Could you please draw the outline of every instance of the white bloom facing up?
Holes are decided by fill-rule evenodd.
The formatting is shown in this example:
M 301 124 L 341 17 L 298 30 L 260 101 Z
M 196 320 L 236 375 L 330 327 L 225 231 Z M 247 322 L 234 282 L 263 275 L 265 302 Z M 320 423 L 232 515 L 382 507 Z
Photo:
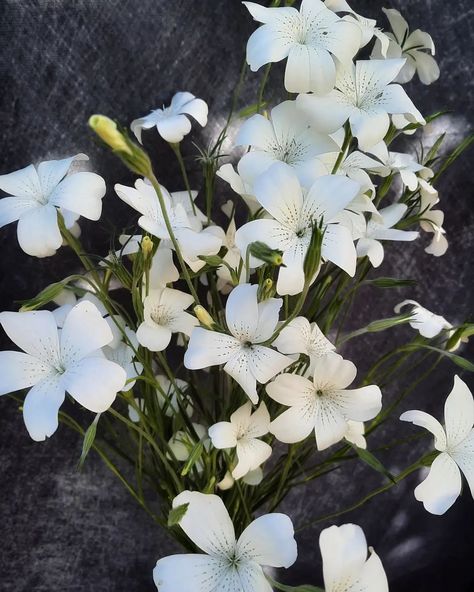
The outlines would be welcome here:
M 401 86 L 397 84 L 390 84 L 395 78 L 405 62 L 403 59 L 389 59 L 385 60 L 360 60 L 346 67 L 339 67 L 336 88 L 324 96 L 300 94 L 296 102 L 306 113 L 311 124 L 321 132 L 334 133 L 348 120 L 353 134 L 358 140 L 360 148 L 365 151 L 383 140 L 389 128 L 390 122 L 389 114 L 402 114 L 407 116 L 411 122 L 426 122 Z
M 208 112 L 208 107 L 205 101 L 196 97 L 192 94 L 188 92 L 178 92 L 173 97 L 169 106 L 153 110 L 148 115 L 132 121 L 130 128 L 141 144 L 142 140 L 142 131 L 155 127 L 162 138 L 169 143 L 179 143 L 191 130 L 191 124 L 189 116 L 193 118 L 203 127 L 207 124 Z
M 435 436 L 434 446 L 440 453 L 433 462 L 428 476 L 415 490 L 415 496 L 417 500 L 422 502 L 426 510 L 433 514 L 440 515 L 445 513 L 454 503 L 460 494 L 462 485 L 461 470 L 466 477 L 472 496 L 474 496 L 474 400 L 471 392 L 468 387 L 459 377 L 455 376 L 453 389 L 446 400 L 444 410 L 445 428 L 434 417 L 425 412 L 416 410 L 408 411 L 402 414 L 400 419 L 425 428 Z
M 361 46 L 361 29 L 354 23 L 350 23 L 338 17 L 319 0 L 302 0 L 300 11 L 292 7 L 267 8 L 252 2 L 244 2 L 254 19 L 264 24 L 250 36 L 247 46 L 247 61 L 252 71 L 257 71 L 261 66 L 288 58 L 285 73 L 285 89 L 290 92 L 307 92 L 328 93 L 334 86 L 336 75 L 335 57 L 341 63 L 350 63 Z
M 270 456 L 272 452 L 272 447 L 258 438 L 269 433 L 270 417 L 266 405 L 262 402 L 257 410 L 252 414 L 252 402 L 248 402 L 233 413 L 230 418 L 230 422 L 220 422 L 209 427 L 209 436 L 214 447 L 220 449 L 230 449 L 235 448 L 238 462 L 232 472 L 232 477 L 237 480 L 261 466 Z
M 295 374 L 282 374 L 269 384 L 266 389 L 269 396 L 277 402 L 290 407 L 271 423 L 270 431 L 283 443 L 295 443 L 303 440 L 314 430 L 318 450 L 323 450 L 343 439 L 348 431 L 348 420 L 366 421 L 375 417 L 381 409 L 381 393 L 378 386 L 371 385 L 355 389 L 346 389 L 354 381 L 357 371 L 355 365 L 340 356 L 334 354 L 315 360 L 313 381 Z
M 274 513 L 263 515 L 252 522 L 236 540 L 234 527 L 224 504 L 219 496 L 186 491 L 173 499 L 173 508 L 188 504 L 187 509 L 180 522 L 180 526 L 189 538 L 203 553 L 174 555 L 159 560 L 154 570 L 154 580 L 159 592 L 218 592 L 271 592 L 272 588 L 264 574 L 262 566 L 289 568 L 297 559 L 297 550 L 292 522 L 287 515 Z
M 39 311 L 19 313 L 11 312 L 0 312 L 0 321 L 8 337 L 24 351 L 0 351 L 0 394 L 5 394 L 30 387 L 23 405 L 23 414 L 26 427 L 33 440 L 41 441 L 53 434 L 58 426 L 58 411 L 64 400 L 66 391 L 79 403 L 88 410 L 98 413 L 106 411 L 113 402 L 118 391 L 122 390 L 126 381 L 126 371 L 117 364 L 106 359 L 100 349 L 113 340 L 113 334 L 107 322 L 92 303 L 85 301 L 74 306 L 65 319 L 63 327 L 59 332 L 53 313 L 46 311 Z
M 259 303 L 257 299 L 258 285 L 240 284 L 230 293 L 226 306 L 226 322 L 231 335 L 198 327 L 193 330 L 184 359 L 185 368 L 193 370 L 224 364 L 224 370 L 237 381 L 254 404 L 258 402 L 256 383 L 265 383 L 292 363 L 291 359 L 269 347 L 258 344 L 269 339 L 273 334 L 277 326 L 282 300 L 272 298 Z
M 192 296 L 181 291 L 165 287 L 150 290 L 144 301 L 144 320 L 138 328 L 137 333 L 137 338 L 140 344 L 152 351 L 163 351 L 169 344 L 173 333 L 182 333 L 189 336 L 194 328 L 198 323 L 196 318 L 185 311 L 195 300 Z
M 362 257 L 367 256 L 373 267 L 379 267 L 383 261 L 384 257 L 384 248 L 381 241 L 412 241 L 417 239 L 420 234 L 416 231 L 406 231 L 393 228 L 403 217 L 407 210 L 407 205 L 397 203 L 389 206 L 379 211 L 381 221 L 377 221 L 372 219 L 367 222 L 366 229 L 363 233 L 357 244 L 357 256 Z
M 320 536 L 319 542 L 323 563 L 324 587 L 326 592 L 388 592 L 388 581 L 381 560 L 372 548 L 369 549 L 369 558 L 366 539 L 362 529 L 358 526 L 353 524 L 346 524 L 339 526 L 332 526 L 323 530 Z
M 304 273 L 304 262 L 311 239 L 314 226 L 322 222 L 324 232 L 321 251 L 322 259 L 331 261 L 352 276 L 355 272 L 356 260 L 356 252 L 350 231 L 342 225 L 331 223 L 334 217 L 346 207 L 359 193 L 360 184 L 342 176 L 330 175 L 317 178 L 307 193 L 303 190 L 294 171 L 287 164 L 275 163 L 268 171 L 259 177 L 255 183 L 255 193 L 261 205 L 272 215 L 274 219 L 261 219 L 252 221 L 239 228 L 236 234 L 236 242 L 245 260 L 248 244 L 261 240 L 271 248 L 282 250 L 284 267 L 280 267 L 277 284 L 277 290 L 280 295 L 297 294 L 303 290 L 305 280 Z M 251 268 L 263 264 L 259 260 L 251 257 Z
M 87 156 L 80 154 L 70 158 L 41 162 L 37 167 L 30 165 L 20 170 L 0 176 L 0 189 L 7 193 L 8 197 L 0 199 L 0 228 L 12 222 L 18 221 L 17 232 L 19 244 L 23 251 L 31 256 L 44 257 L 54 255 L 64 242 L 57 221 L 58 209 L 64 217 L 66 228 L 72 228 L 80 216 L 96 221 L 100 218 L 102 207 L 102 199 L 106 192 L 105 181 L 98 174 L 83 171 L 68 175 L 72 163 L 77 160 L 88 160 Z
M 435 52 L 435 45 L 430 35 L 418 29 L 410 33 L 408 24 L 398 10 L 382 8 L 390 23 L 393 33 L 388 33 L 389 41 L 388 48 L 382 47 L 379 40 L 377 40 L 372 53 L 372 57 L 406 58 L 406 63 L 396 78 L 396 82 L 405 83 L 411 80 L 416 72 L 422 83 L 428 85 L 436 81 L 440 75 L 440 69 L 434 58 Z
M 411 309 L 412 318 L 409 323 L 411 327 L 419 332 L 425 338 L 431 339 L 438 335 L 442 331 L 452 329 L 452 325 L 443 317 L 432 312 L 427 309 L 414 300 L 404 300 L 395 307 L 394 310 L 399 315 L 405 306 L 411 306 L 412 310 Z

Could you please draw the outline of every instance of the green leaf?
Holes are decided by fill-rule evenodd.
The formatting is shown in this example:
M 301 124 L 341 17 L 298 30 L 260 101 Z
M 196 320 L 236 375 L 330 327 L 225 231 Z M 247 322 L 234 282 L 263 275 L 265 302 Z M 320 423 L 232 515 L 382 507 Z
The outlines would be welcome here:
M 97 429 L 97 425 L 101 414 L 99 412 L 94 419 L 92 423 L 87 429 L 85 433 L 83 442 L 81 455 L 78 464 L 78 469 L 82 469 L 86 458 L 89 452 L 92 447 L 95 440 Z
M 408 279 L 401 279 L 386 277 L 381 277 L 370 280 L 365 280 L 365 284 L 374 286 L 380 288 L 392 288 L 407 287 L 416 285 L 416 280 Z
M 182 518 L 183 518 L 187 511 L 189 503 L 185 503 L 171 509 L 169 513 L 167 522 L 168 528 L 179 524 Z
M 439 353 L 439 354 L 449 358 L 453 363 L 465 370 L 470 372 L 474 372 L 474 364 L 470 361 L 463 357 L 448 351 L 436 347 L 423 344 L 414 344 L 412 345 L 408 345 L 402 348 L 406 350 L 415 349 L 427 349 Z
M 295 587 L 286 585 L 279 583 L 271 578 L 267 577 L 270 583 L 276 590 L 283 592 L 325 592 L 322 588 L 309 585 L 303 585 Z
M 440 135 L 427 154 L 424 162 L 425 166 L 430 166 L 435 159 L 443 141 L 446 135 L 446 133 L 444 133 Z
M 35 310 L 42 307 L 57 298 L 65 288 L 68 282 L 68 277 L 63 281 L 51 284 L 45 288 L 34 297 L 28 300 L 20 301 L 21 307 L 20 312 L 34 311 Z
M 372 453 L 365 449 L 360 448 L 354 444 L 350 443 L 350 444 L 357 454 L 362 461 L 376 471 L 382 474 L 389 479 L 392 483 L 396 483 L 394 476 L 386 469 L 379 459 L 376 458 Z
M 446 169 L 450 167 L 453 163 L 463 152 L 469 148 L 474 141 L 474 133 L 463 140 L 448 156 L 444 159 L 442 164 L 434 176 L 431 180 L 431 183 L 434 183 Z
M 189 457 L 186 463 L 181 472 L 181 476 L 186 476 L 194 465 L 200 458 L 202 456 L 203 448 L 203 444 L 201 441 L 196 444 L 191 452 Z

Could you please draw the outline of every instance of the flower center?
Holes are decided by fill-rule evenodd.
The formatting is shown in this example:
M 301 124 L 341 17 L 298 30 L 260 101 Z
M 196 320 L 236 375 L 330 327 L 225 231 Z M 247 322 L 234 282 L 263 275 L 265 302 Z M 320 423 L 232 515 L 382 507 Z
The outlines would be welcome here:
M 169 325 L 172 320 L 173 320 L 174 316 L 171 310 L 165 306 L 160 304 L 156 306 L 151 310 L 150 315 L 152 321 L 159 325 Z

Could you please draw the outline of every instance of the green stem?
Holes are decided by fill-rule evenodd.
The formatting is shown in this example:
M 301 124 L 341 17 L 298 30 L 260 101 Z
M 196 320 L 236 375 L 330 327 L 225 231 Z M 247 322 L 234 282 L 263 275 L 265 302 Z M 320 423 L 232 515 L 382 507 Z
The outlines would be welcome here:
M 169 143 L 174 152 L 178 161 L 180 167 L 181 173 L 186 189 L 188 193 L 190 203 L 194 215 L 196 215 L 196 207 L 193 198 L 192 191 L 190 185 L 189 180 L 184 162 L 181 151 L 180 147 L 180 143 Z

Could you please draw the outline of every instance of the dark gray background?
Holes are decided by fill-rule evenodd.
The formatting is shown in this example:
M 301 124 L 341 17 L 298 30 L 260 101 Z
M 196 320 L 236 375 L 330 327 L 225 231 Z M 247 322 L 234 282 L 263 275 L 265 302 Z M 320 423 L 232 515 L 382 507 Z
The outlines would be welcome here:
M 169 100 L 174 91 L 188 90 L 210 103 L 210 124 L 193 138 L 204 144 L 218 133 L 227 112 L 231 90 L 237 78 L 247 38 L 254 27 L 246 11 L 237 0 L 140 0 L 1 0 L 0 42 L 2 46 L 0 63 L 2 151 L 0 172 L 6 173 L 37 161 L 86 151 L 95 170 L 105 176 L 109 189 L 100 223 L 82 223 L 85 247 L 104 253 L 108 246 L 108 231 L 113 223 L 123 226 L 133 220 L 131 211 L 113 196 L 113 183 L 133 180 L 115 158 L 94 144 L 85 124 L 91 112 L 104 112 L 126 123 Z M 0 591 L 5 592 L 144 592 L 154 590 L 151 574 L 156 559 L 175 550 L 174 544 L 156 528 L 93 454 L 82 472 L 75 470 L 81 443 L 62 426 L 51 440 L 41 445 L 29 440 L 15 404 L 5 397 L 0 402 Z M 359 511 L 347 514 L 334 522 L 359 522 L 386 565 L 392 592 L 466 592 L 474 590 L 473 559 L 473 503 L 467 491 L 444 517 L 429 516 L 414 499 L 412 491 L 420 476 L 415 476 Z M 359 301 L 352 325 L 390 314 L 394 304 L 404 297 L 416 298 L 453 322 L 461 322 L 472 313 L 473 228 L 472 187 L 472 152 L 452 167 L 439 186 L 450 244 L 448 254 L 440 260 L 424 254 L 421 242 L 393 247 L 379 274 L 418 278 L 418 287 L 401 293 L 367 291 Z M 434 86 L 410 85 L 409 92 L 425 114 L 444 108 L 454 111 L 428 133 L 427 143 L 440 128 L 447 128 L 449 147 L 469 132 L 473 116 L 472 45 L 473 10 L 471 0 L 397 0 L 391 4 L 407 14 L 412 25 L 433 33 L 443 76 Z M 14 224 L 0 231 L 0 285 L 2 309 L 15 309 L 14 300 L 32 296 L 52 279 L 67 276 L 77 263 L 67 250 L 47 260 L 31 259 L 18 249 Z M 296 525 L 346 505 L 382 481 L 359 466 L 354 472 L 340 471 L 292 495 L 286 506 Z M 297 534 L 301 552 L 287 582 L 322 584 L 317 540 L 323 524 Z M 451 386 L 455 368 L 444 363 L 427 385 L 419 389 L 404 408 L 419 407 L 440 415 L 444 398 Z M 363 366 L 405 332 L 398 331 L 355 343 L 345 355 Z M 161 180 L 171 190 L 181 189 L 178 171 L 167 147 L 147 136 Z M 394 473 L 419 456 L 428 444 L 426 440 L 383 458 Z M 244 92 L 249 101 L 254 96 L 258 75 L 250 75 Z M 377 17 L 374 1 L 357 2 L 360 12 Z M 274 68 L 270 87 L 280 93 L 282 69 Z M 389 438 L 401 427 L 394 421 L 386 427 L 384 437 Z M 388 400 L 397 392 L 395 386 L 384 393 Z M 222 196 L 230 195 L 225 184 L 218 185 Z M 189 137 L 183 150 L 193 152 Z M 463 354 L 473 357 L 472 345 Z M 404 425 L 403 433 L 415 433 Z

